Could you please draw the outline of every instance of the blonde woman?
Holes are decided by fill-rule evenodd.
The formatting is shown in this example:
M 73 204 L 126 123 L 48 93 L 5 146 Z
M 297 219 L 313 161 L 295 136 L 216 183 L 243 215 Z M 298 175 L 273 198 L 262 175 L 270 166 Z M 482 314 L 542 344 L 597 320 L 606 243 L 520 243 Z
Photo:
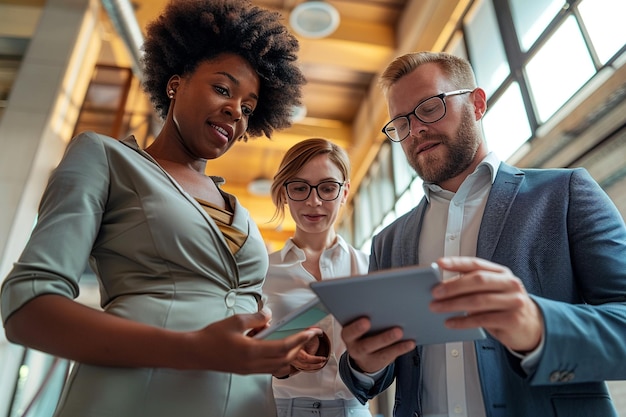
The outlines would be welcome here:
M 275 318 L 280 317 L 314 297 L 308 285 L 312 282 L 366 273 L 368 268 L 368 256 L 349 245 L 333 228 L 342 206 L 347 200 L 350 188 L 350 166 L 348 156 L 344 150 L 329 140 L 318 138 L 311 138 L 298 143 L 287 151 L 274 178 L 271 191 L 273 201 L 276 207 L 275 218 L 284 218 L 286 204 L 296 224 L 296 231 L 280 251 L 270 254 L 270 264 L 263 290 L 269 299 L 269 305 Z M 317 324 L 325 332 L 318 344 L 307 350 L 314 354 L 301 356 L 283 374 L 273 379 L 273 388 L 279 417 L 294 417 L 316 415 L 328 417 L 349 415 L 355 417 L 372 417 L 367 404 L 362 405 L 346 387 L 339 376 L 338 367 L 339 358 L 346 348 L 340 338 L 341 326 L 330 315 Z

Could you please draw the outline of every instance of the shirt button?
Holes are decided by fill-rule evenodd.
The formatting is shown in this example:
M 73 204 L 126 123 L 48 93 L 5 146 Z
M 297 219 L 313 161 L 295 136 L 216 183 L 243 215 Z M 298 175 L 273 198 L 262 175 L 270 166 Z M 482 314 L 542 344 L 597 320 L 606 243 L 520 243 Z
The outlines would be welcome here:
M 237 295 L 235 291 L 236 290 L 230 290 L 227 294 L 225 298 L 225 303 L 228 308 L 232 308 L 236 303 L 236 299 Z
M 461 414 L 463 412 L 463 408 L 459 405 L 456 405 L 454 408 L 454 413 L 457 414 Z
M 451 356 L 456 358 L 457 357 L 459 356 L 459 351 L 456 349 L 452 349 L 450 352 Z

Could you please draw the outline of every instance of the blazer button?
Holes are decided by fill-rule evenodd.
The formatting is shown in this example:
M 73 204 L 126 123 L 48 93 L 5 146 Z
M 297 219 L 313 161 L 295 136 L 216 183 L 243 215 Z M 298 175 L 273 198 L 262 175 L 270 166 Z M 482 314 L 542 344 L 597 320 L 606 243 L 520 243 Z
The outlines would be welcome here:
M 549 375 L 549 381 L 553 383 L 558 382 L 561 380 L 562 373 L 558 371 L 555 371 Z
M 575 376 L 574 372 L 563 372 L 560 380 L 562 382 L 568 382 L 573 380 Z

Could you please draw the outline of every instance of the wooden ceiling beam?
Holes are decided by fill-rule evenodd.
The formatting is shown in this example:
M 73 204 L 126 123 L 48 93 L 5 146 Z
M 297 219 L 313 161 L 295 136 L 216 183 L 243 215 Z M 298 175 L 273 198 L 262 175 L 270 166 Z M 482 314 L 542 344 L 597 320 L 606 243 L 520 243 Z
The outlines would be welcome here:
M 440 38 L 444 36 L 451 36 L 449 29 L 452 21 L 458 21 L 459 11 L 467 6 L 468 0 L 452 0 L 448 1 L 430 0 L 408 0 L 397 26 L 396 36 L 398 40 L 398 47 L 393 52 L 391 57 L 381 67 L 372 83 L 367 97 L 363 100 L 353 125 L 353 144 L 354 148 L 352 156 L 354 166 L 360 167 L 353 176 L 353 183 L 360 184 L 385 139 L 380 130 L 388 116 L 386 101 L 377 84 L 379 76 L 392 58 L 416 50 L 431 50 L 440 44 Z
M 365 45 L 379 47 L 392 50 L 396 48 L 395 32 L 394 28 L 386 24 L 346 19 L 342 18 L 341 23 L 335 31 L 325 39 L 348 42 Z
M 0 37 L 19 38 L 31 38 L 37 27 L 42 11 L 42 7 L 33 7 L 11 4 L 0 4 Z
M 343 41 L 326 40 L 311 42 L 313 41 L 304 40 L 300 42 L 301 47 L 299 56 L 300 60 L 303 64 L 327 65 L 331 67 L 338 67 L 347 68 L 353 71 L 375 73 L 380 71 L 393 54 L 393 49 Z
M 309 39 L 296 35 L 300 44 L 299 61 L 305 65 L 311 63 L 318 65 L 347 68 L 354 71 L 374 73 L 380 70 L 382 65 L 396 48 L 396 42 L 394 28 L 382 23 L 352 20 L 342 17 L 341 22 L 335 32 L 322 39 Z

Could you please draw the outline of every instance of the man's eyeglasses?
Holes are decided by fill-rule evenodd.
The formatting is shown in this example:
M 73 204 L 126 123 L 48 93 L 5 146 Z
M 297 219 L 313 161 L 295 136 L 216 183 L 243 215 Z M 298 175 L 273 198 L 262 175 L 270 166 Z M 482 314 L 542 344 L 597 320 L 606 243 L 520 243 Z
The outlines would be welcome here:
M 284 184 L 286 189 L 287 195 L 292 201 L 303 201 L 308 199 L 311 193 L 312 189 L 315 189 L 319 198 L 324 201 L 332 201 L 337 199 L 344 184 L 336 181 L 323 181 L 316 185 L 311 185 L 303 181 L 291 181 Z
M 442 119 L 446 114 L 446 108 L 445 97 L 470 93 L 474 90 L 463 89 L 432 96 L 422 101 L 417 105 L 413 111 L 405 115 L 394 118 L 383 127 L 382 131 L 391 141 L 400 142 L 404 140 L 410 134 L 410 120 L 409 116 L 414 115 L 423 123 L 427 124 L 434 123 Z

